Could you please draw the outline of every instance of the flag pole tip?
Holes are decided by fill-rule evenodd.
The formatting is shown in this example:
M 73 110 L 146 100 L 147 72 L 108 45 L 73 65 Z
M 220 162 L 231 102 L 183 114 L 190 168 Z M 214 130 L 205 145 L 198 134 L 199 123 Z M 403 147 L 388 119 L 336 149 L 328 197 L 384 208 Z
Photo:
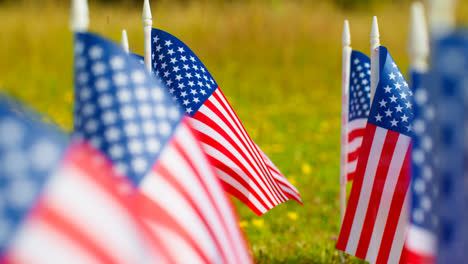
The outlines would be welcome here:
M 123 29 L 122 32 L 122 36 L 121 41 L 122 47 L 126 53 L 129 53 L 129 45 L 128 40 L 127 33 L 125 29 Z
M 345 46 L 350 46 L 351 44 L 351 38 L 349 24 L 348 20 L 344 20 L 343 34 L 342 37 L 342 45 Z
M 151 10 L 150 7 L 149 0 L 144 0 L 143 13 L 142 15 L 143 21 L 147 20 L 151 20 L 152 18 Z
M 429 46 L 428 31 L 426 22 L 426 18 L 424 12 L 424 5 L 420 2 L 414 2 L 411 6 L 410 20 L 410 24 L 408 50 L 410 56 L 417 56 L 418 54 L 426 58 L 429 54 Z
M 377 16 L 374 16 L 373 18 L 371 32 L 370 36 L 373 38 L 378 38 L 380 36 L 379 33 L 378 23 Z
M 87 0 L 72 0 L 71 7 L 71 27 L 73 31 L 78 32 L 83 32 L 88 30 L 89 24 L 89 15 L 88 4 Z

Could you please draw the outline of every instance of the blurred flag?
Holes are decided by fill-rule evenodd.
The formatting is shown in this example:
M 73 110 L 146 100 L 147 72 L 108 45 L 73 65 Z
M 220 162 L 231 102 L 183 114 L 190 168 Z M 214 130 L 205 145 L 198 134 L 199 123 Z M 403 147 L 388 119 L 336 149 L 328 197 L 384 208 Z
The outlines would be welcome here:
M 153 46 L 152 60 L 154 72 L 168 87 L 173 100 L 177 100 L 184 107 L 185 113 L 192 117 L 191 122 L 199 137 L 206 153 L 227 190 L 247 205 L 256 213 L 260 215 L 277 205 L 291 198 L 302 203 L 298 192 L 286 179 L 281 173 L 273 168 L 271 161 L 263 158 L 265 154 L 261 151 L 249 136 L 240 121 L 209 72 L 195 54 L 180 40 L 166 32 L 154 28 L 152 32 Z
M 433 137 L 435 109 L 426 86 L 422 84 L 427 75 L 420 72 L 412 72 L 412 86 L 414 93 L 414 99 L 415 103 L 413 107 L 414 115 L 414 131 L 412 157 L 411 196 L 410 222 L 408 227 L 407 236 L 404 248 L 404 253 L 402 257 L 403 263 L 420 264 L 430 264 L 435 263 L 436 247 L 437 213 L 434 206 L 437 198 L 438 186 L 434 171 L 434 137 Z
M 346 163 L 341 165 L 345 167 L 345 173 L 347 177 L 347 181 L 353 180 L 356 171 L 356 167 L 367 121 L 370 110 L 370 60 L 368 56 L 358 51 L 352 51 L 350 67 L 350 74 L 348 111 L 347 134 L 347 145 L 348 143 Z
M 446 36 L 439 40 L 434 41 L 428 88 L 431 98 L 434 98 L 435 129 L 435 173 L 439 188 L 439 197 L 435 206 L 439 217 L 438 221 L 439 225 L 437 240 L 437 263 L 466 263 L 468 256 L 468 147 L 468 114 L 468 31 L 457 31 Z M 421 155 L 421 159 L 426 158 Z
M 354 180 L 340 235 L 336 247 L 341 250 L 373 263 L 398 263 L 400 258 L 406 233 L 407 223 L 407 208 L 408 204 L 407 193 L 410 177 L 410 166 L 411 160 L 410 151 L 412 131 L 412 94 L 403 76 L 385 47 L 380 47 L 380 77 L 366 127 Z
M 185 263 L 188 259 L 192 263 L 250 263 L 251 261 L 234 212 L 188 124 L 188 118 L 184 116 L 177 103 L 173 102 L 165 86 L 160 83 L 147 72 L 142 64 L 132 56 L 128 56 L 118 45 L 91 33 L 79 33 L 75 35 L 76 88 L 76 97 L 74 113 L 75 136 L 85 139 L 102 151 L 112 160 L 115 169 L 130 178 L 135 188 L 136 204 L 138 212 L 156 240 L 170 253 L 170 263 Z
M 140 232 L 140 225 L 130 204 L 129 197 L 119 192 L 119 186 L 107 161 L 85 144 L 74 143 L 66 149 L 66 139 L 62 133 L 53 127 L 44 125 L 38 118 L 17 104 L 0 97 L 0 158 L 2 165 L 0 172 L 0 193 L 2 200 L 0 215 L 0 253 L 3 263 L 68 263 L 72 260 L 77 263 L 148 263 L 158 260 L 149 258 L 148 251 Z

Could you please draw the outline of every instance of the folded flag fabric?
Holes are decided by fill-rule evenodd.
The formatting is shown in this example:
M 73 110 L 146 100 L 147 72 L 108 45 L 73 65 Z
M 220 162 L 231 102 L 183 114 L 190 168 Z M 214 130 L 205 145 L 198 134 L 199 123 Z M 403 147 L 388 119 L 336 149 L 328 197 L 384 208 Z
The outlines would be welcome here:
M 3 263 L 68 263 L 72 260 L 77 263 L 151 263 L 156 260 L 149 255 L 150 249 L 142 235 L 141 224 L 138 220 L 128 197 L 119 191 L 121 185 L 113 175 L 108 162 L 102 160 L 98 154 L 85 144 L 74 143 L 66 147 L 67 138 L 58 130 L 39 121 L 39 117 L 4 97 L 0 97 L 0 159 L 3 163 L 0 173 L 0 191 L 2 198 L 2 208 L 0 213 L 1 229 L 0 255 Z
M 277 205 L 291 198 L 301 201 L 295 188 L 290 188 L 290 183 L 284 184 L 287 180 L 284 176 L 280 175 L 281 185 L 277 179 L 264 158 L 265 154 L 260 150 L 249 136 L 240 121 L 211 75 L 195 54 L 180 40 L 168 33 L 157 29 L 152 29 L 152 60 L 154 72 L 168 87 L 173 100 L 177 100 L 183 107 L 186 114 L 192 117 L 191 122 L 201 142 L 205 152 L 216 170 L 218 176 L 223 182 L 226 190 L 250 207 L 256 214 L 261 215 Z
M 370 110 L 370 58 L 366 55 L 357 51 L 352 51 L 351 56 L 350 73 L 348 113 L 347 132 L 347 151 L 346 164 L 342 164 L 345 166 L 345 173 L 347 177 L 347 181 L 353 180 L 356 169 L 357 163 L 366 125 Z
M 132 56 L 128 56 L 119 46 L 92 33 L 77 33 L 75 37 L 76 79 L 76 97 L 74 113 L 75 136 L 84 139 L 103 152 L 112 162 L 115 169 L 133 182 L 136 210 L 150 231 L 153 240 L 158 241 L 162 251 L 167 252 L 169 261 L 159 263 L 206 263 L 252 263 L 238 225 L 236 216 L 212 169 L 204 155 L 198 142 L 194 136 L 187 119 L 177 103 L 172 100 L 167 88 L 150 75 L 139 61 Z
M 408 221 L 407 211 L 408 203 L 407 195 L 410 178 L 412 122 L 413 117 L 412 106 L 412 94 L 403 76 L 385 47 L 379 47 L 379 65 L 380 79 L 375 93 L 365 131 L 349 201 L 336 247 L 341 250 L 373 263 L 398 263 L 400 258 L 405 238 Z
M 458 30 L 434 42 L 430 70 L 427 85 L 430 97 L 434 103 L 435 137 L 434 146 L 435 172 L 439 195 L 434 206 L 437 213 L 438 230 L 437 235 L 437 252 L 436 257 L 437 263 L 465 263 L 468 256 L 468 204 L 467 175 L 468 145 L 467 131 L 468 117 L 467 113 L 468 107 L 468 84 L 467 80 L 468 72 L 468 31 Z
M 412 176 L 410 188 L 411 192 L 410 220 L 402 258 L 403 263 L 420 264 L 430 264 L 435 263 L 437 227 L 438 220 L 436 211 L 434 206 L 437 199 L 438 187 L 438 183 L 435 177 L 434 168 L 434 122 L 435 109 L 433 103 L 434 102 L 430 95 L 426 85 L 423 85 L 423 79 L 427 78 L 427 74 L 415 71 L 411 73 L 412 79 L 412 89 L 414 92 L 414 103 L 413 107 L 414 113 L 414 131 L 412 157 Z

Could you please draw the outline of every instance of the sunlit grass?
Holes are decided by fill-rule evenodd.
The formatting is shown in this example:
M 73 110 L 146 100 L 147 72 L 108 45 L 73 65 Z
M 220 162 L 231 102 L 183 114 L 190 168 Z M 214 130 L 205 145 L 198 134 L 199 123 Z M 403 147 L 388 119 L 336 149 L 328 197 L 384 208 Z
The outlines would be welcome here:
M 406 40 L 408 6 L 381 6 L 373 11 L 367 10 L 349 12 L 339 11 L 328 5 L 298 5 L 291 1 L 241 4 L 237 3 L 209 5 L 207 1 L 195 4 L 179 5 L 167 1 L 152 5 L 154 25 L 178 36 L 196 52 L 218 82 L 250 134 L 303 195 L 304 207 L 292 201 L 281 205 L 259 218 L 245 206 L 235 201 L 240 217 L 239 225 L 245 233 L 257 263 L 339 263 L 339 252 L 334 249 L 339 230 L 339 166 L 341 35 L 343 19 L 348 18 L 351 24 L 353 47 L 368 53 L 371 16 L 378 15 L 380 19 L 381 43 L 387 46 L 402 70 L 407 67 Z M 71 131 L 73 94 L 72 57 L 72 35 L 69 29 L 68 6 L 61 5 L 36 6 L 0 6 L 0 88 L 29 103 L 42 112 L 48 114 L 66 130 Z M 129 34 L 130 48 L 139 53 L 143 51 L 143 44 L 140 7 L 130 8 L 91 5 L 91 29 L 120 42 L 120 30 L 126 28 Z M 458 10 L 460 19 L 468 21 L 468 5 L 464 2 Z M 355 257 L 346 256 L 347 263 L 360 263 Z

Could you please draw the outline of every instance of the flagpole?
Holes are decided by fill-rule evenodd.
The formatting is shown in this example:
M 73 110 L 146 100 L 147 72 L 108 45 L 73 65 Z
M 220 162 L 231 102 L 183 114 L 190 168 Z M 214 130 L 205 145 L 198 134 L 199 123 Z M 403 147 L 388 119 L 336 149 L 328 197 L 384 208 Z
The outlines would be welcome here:
M 70 23 L 72 31 L 77 32 L 85 32 L 88 30 L 89 24 L 89 16 L 88 5 L 87 0 L 72 0 L 71 7 L 71 19 Z
M 432 38 L 438 38 L 442 35 L 448 33 L 454 29 L 455 25 L 455 17 L 456 0 L 428 0 L 429 14 L 429 21 L 431 34 Z
M 352 50 L 351 45 L 351 38 L 348 20 L 344 20 L 344 24 L 342 38 L 342 44 L 343 48 L 342 53 L 342 109 L 342 114 L 341 118 L 342 122 L 341 127 L 341 135 L 340 180 L 340 223 L 342 224 L 344 218 L 346 207 L 346 201 L 347 169 L 346 171 L 347 163 L 347 148 L 348 134 L 347 127 L 348 129 L 349 105 L 349 93 L 350 63 Z M 341 260 L 343 264 L 344 262 L 343 252 L 340 252 Z
M 121 43 L 123 49 L 128 55 L 129 53 L 129 44 L 126 30 L 124 30 L 126 29 L 122 30 L 122 34 Z
M 422 3 L 418 2 L 414 2 L 411 6 L 410 20 L 410 24 L 408 40 L 408 53 L 410 61 L 410 68 L 411 72 L 418 72 L 422 73 L 426 72 L 428 68 L 428 64 L 427 60 L 429 55 L 429 43 L 426 20 L 424 12 L 424 7 Z
M 152 21 L 151 8 L 150 10 L 149 0 L 144 0 L 143 15 L 142 15 L 144 31 L 144 63 L 148 71 L 151 72 L 151 57 L 152 53 L 151 48 L 151 39 Z
M 373 19 L 371 31 L 370 35 L 371 55 L 371 104 L 378 84 L 379 78 L 379 56 L 380 38 L 377 17 L 375 16 L 374 15 Z

